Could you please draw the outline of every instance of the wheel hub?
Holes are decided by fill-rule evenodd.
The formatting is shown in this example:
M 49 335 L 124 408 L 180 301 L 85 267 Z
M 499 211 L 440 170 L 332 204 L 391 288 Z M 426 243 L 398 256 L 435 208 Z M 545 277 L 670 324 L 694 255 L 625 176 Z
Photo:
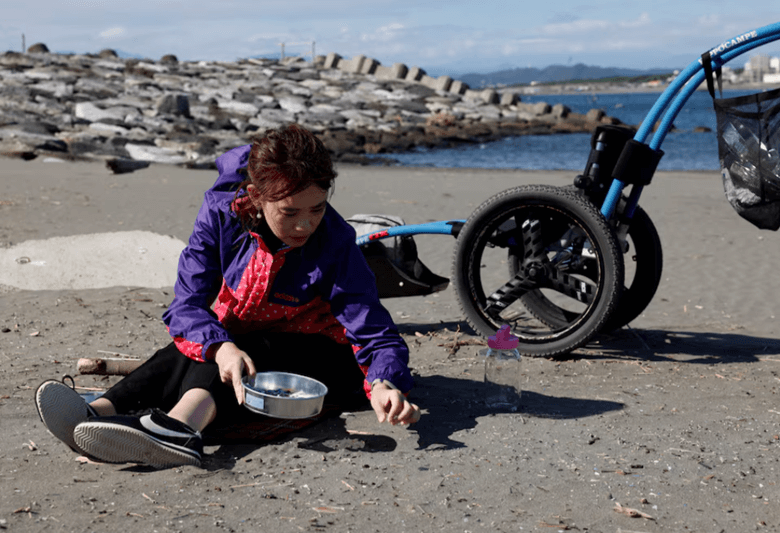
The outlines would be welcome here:
M 536 261 L 529 261 L 524 267 L 524 272 L 526 279 L 528 279 L 537 282 L 545 278 L 546 276 L 546 271 L 545 267 L 542 262 Z

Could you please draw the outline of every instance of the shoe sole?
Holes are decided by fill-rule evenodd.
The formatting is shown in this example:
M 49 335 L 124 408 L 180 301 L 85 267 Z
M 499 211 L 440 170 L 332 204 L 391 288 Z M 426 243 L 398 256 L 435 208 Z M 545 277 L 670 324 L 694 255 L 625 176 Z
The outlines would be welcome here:
M 165 468 L 188 465 L 200 466 L 200 459 L 169 443 L 162 443 L 142 431 L 132 428 L 109 423 L 96 422 L 83 423 L 77 426 L 74 432 L 74 438 L 78 446 L 91 456 L 105 462 L 114 463 L 136 463 L 148 465 L 157 468 Z
M 84 415 L 79 417 L 73 413 L 83 406 L 74 404 L 75 395 L 79 394 L 60 382 L 52 381 L 41 385 L 36 392 L 36 403 L 40 417 L 49 432 L 79 454 L 85 452 L 77 445 L 73 437 L 75 427 L 88 419 L 86 405 L 84 401 L 83 411 Z

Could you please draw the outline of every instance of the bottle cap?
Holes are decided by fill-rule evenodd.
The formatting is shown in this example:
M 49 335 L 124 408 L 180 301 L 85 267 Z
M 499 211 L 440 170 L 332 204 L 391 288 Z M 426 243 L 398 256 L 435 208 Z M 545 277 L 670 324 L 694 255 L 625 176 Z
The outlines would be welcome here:
M 509 325 L 504 325 L 498 330 L 494 336 L 490 336 L 488 340 L 488 345 L 490 349 L 511 350 L 517 348 L 519 341 L 518 337 L 512 335 Z

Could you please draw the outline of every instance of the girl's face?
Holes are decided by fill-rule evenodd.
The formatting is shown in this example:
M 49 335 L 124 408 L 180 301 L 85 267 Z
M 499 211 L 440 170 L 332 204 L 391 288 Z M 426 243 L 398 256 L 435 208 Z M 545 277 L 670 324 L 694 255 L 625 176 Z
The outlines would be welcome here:
M 311 185 L 306 189 L 296 194 L 275 202 L 265 201 L 257 197 L 256 190 L 252 184 L 246 187 L 250 197 L 255 205 L 262 213 L 273 233 L 284 243 L 291 247 L 302 247 L 317 228 L 324 215 L 327 204 L 328 192 L 315 185 Z

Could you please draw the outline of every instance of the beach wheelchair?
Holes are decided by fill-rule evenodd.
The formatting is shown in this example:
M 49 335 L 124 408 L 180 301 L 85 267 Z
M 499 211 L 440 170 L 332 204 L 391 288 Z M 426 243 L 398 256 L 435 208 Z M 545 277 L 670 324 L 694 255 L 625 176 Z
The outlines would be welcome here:
M 720 86 L 720 66 L 755 48 L 780 39 L 780 22 L 736 36 L 703 54 L 678 75 L 656 101 L 638 129 L 605 125 L 597 127 L 591 136 L 591 151 L 583 173 L 569 186 L 524 185 L 505 190 L 485 200 L 468 218 L 411 225 L 398 223 L 369 232 L 358 232 L 357 243 L 371 256 L 381 297 L 427 294 L 447 287 L 446 278 L 439 278 L 425 269 L 420 277 L 386 254 L 387 249 L 376 248 L 378 242 L 421 234 L 443 234 L 457 237 L 452 266 L 452 282 L 467 322 L 480 336 L 489 337 L 505 324 L 510 325 L 523 355 L 555 357 L 583 346 L 597 334 L 621 328 L 639 316 L 650 303 L 661 280 L 663 262 L 661 240 L 648 214 L 638 205 L 642 190 L 650 184 L 663 153 L 661 146 L 680 109 L 704 81 L 713 98 L 718 124 L 718 146 L 726 197 L 739 214 L 760 228 L 779 229 L 780 221 L 780 89 L 730 99 L 716 98 L 715 85 Z

